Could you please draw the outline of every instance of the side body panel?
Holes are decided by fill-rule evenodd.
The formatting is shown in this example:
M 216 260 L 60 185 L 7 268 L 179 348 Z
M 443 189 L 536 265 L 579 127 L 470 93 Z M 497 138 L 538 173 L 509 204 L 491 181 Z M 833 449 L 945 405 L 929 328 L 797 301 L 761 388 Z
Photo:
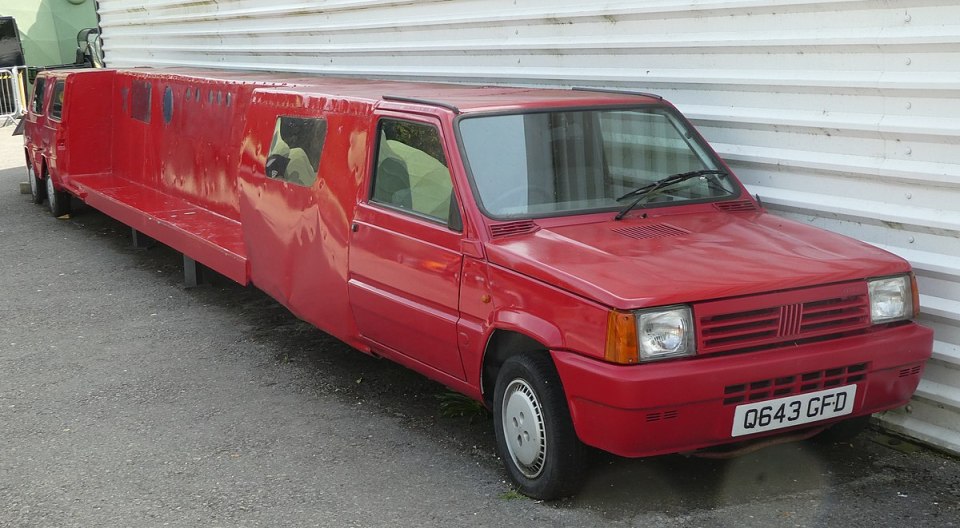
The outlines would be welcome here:
M 58 154 L 58 175 L 60 183 L 67 188 L 73 188 L 70 182 L 71 177 L 81 175 L 110 173 L 112 168 L 114 121 L 111 95 L 116 75 L 114 71 L 104 70 L 82 75 L 69 75 L 66 79 L 65 97 L 62 117 L 59 128 L 54 132 L 56 149 Z
M 244 135 L 241 143 L 238 185 L 238 201 L 244 241 L 249 257 L 251 278 L 253 283 L 286 306 L 300 318 L 363 350 L 369 350 L 358 340 L 346 290 L 349 224 L 354 214 L 359 186 L 366 169 L 369 149 L 370 105 L 298 95 L 272 90 L 261 90 L 255 94 L 247 110 Z M 310 116 L 326 118 L 328 132 L 323 148 L 317 179 L 311 187 L 305 187 L 265 177 L 265 164 L 278 115 Z
M 199 206 L 224 217 L 236 220 L 239 216 L 237 177 L 244 116 L 253 88 L 251 84 L 193 77 L 136 72 L 119 72 L 113 93 L 117 147 L 114 160 L 114 175 Z

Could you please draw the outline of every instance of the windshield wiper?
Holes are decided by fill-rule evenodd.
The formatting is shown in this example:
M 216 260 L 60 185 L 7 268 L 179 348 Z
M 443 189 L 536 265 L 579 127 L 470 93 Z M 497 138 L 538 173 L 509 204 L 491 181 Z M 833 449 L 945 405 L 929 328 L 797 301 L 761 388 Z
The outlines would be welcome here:
M 710 175 L 729 175 L 726 171 L 714 169 L 703 169 L 695 171 L 675 174 L 661 179 L 633 190 L 617 198 L 616 201 L 620 201 L 632 197 L 637 198 L 615 216 L 615 220 L 620 220 L 633 209 L 656 191 L 694 178 Z

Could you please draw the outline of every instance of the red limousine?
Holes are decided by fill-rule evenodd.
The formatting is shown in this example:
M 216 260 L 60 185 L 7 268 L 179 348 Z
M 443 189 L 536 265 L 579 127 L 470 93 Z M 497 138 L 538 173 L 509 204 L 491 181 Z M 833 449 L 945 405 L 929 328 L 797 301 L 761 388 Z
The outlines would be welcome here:
M 908 262 L 872 246 L 768 214 L 685 118 L 671 105 L 656 95 L 575 90 L 486 87 L 204 71 L 132 69 L 42 72 L 26 118 L 25 155 L 35 203 L 47 202 L 54 216 L 67 213 L 74 197 L 232 280 L 260 288 L 302 318 L 363 352 L 390 359 L 489 405 L 505 470 L 521 492 L 545 500 L 574 493 L 583 480 L 586 445 L 630 458 L 807 437 L 828 430 L 854 432 L 872 413 L 904 405 L 914 392 L 932 348 L 932 331 L 913 322 L 919 310 L 916 284 Z

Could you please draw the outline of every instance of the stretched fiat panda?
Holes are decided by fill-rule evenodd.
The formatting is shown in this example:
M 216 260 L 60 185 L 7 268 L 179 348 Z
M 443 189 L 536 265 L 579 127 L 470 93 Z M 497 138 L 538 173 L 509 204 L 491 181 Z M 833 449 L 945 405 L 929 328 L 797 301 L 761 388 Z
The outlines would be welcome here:
M 530 497 L 549 499 L 574 493 L 584 480 L 586 445 L 627 457 L 722 449 L 734 452 L 758 443 L 855 432 L 874 413 L 906 404 L 932 350 L 932 331 L 913 322 L 919 310 L 916 284 L 908 262 L 871 246 L 767 213 L 690 124 L 671 104 L 651 94 L 450 85 L 203 71 L 132 69 L 44 72 L 26 118 L 25 154 L 34 200 L 62 216 L 76 199 L 183 253 L 186 269 L 198 264 L 270 294 L 298 316 L 367 354 L 386 357 L 486 404 L 492 411 L 497 445 L 510 479 Z

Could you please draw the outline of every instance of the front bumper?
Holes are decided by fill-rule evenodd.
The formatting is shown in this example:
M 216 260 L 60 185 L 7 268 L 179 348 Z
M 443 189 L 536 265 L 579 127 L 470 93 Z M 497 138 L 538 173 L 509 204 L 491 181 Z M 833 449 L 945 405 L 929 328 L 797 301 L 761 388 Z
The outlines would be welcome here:
M 814 343 L 755 352 L 626 366 L 609 364 L 569 352 L 552 351 L 565 391 L 577 434 L 584 443 L 621 456 L 637 457 L 687 451 L 778 434 L 830 423 L 826 421 L 736 438 L 731 436 L 734 412 L 738 404 L 780 397 L 783 393 L 773 394 L 779 384 L 792 379 L 793 394 L 815 391 L 804 380 L 814 380 L 816 372 L 829 382 L 857 384 L 857 392 L 853 413 L 843 418 L 866 415 L 904 405 L 916 390 L 925 362 L 932 353 L 933 331 L 914 323 L 873 330 L 865 334 Z

